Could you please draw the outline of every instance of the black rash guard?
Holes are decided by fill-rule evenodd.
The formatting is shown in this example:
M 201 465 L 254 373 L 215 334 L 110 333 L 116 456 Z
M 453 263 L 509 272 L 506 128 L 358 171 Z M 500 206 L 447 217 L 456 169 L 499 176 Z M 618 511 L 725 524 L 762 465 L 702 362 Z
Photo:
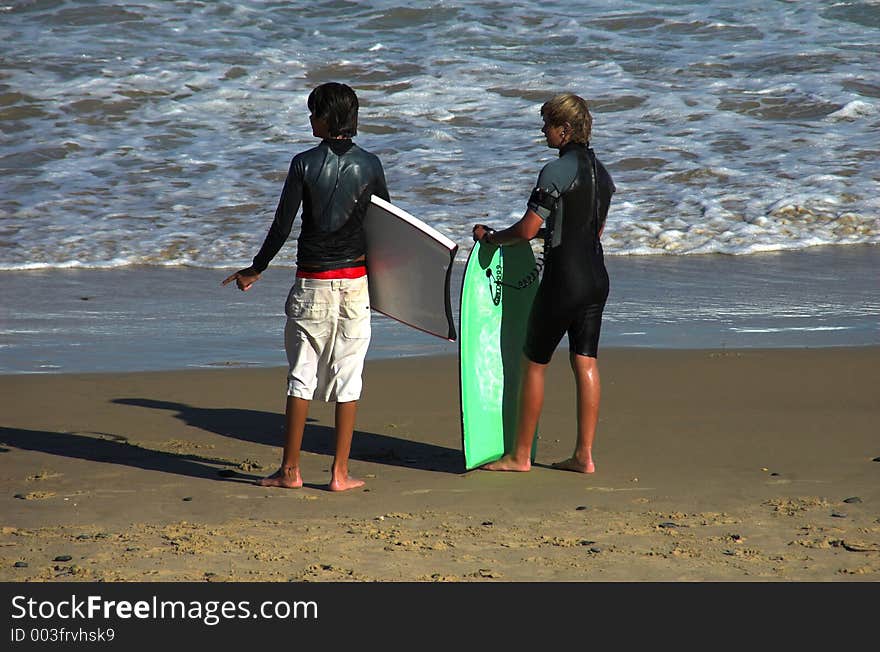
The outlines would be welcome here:
M 258 272 L 264 271 L 288 238 L 297 213 L 302 203 L 302 228 L 298 239 L 297 266 L 310 271 L 325 271 L 349 266 L 365 254 L 366 249 L 363 220 L 373 194 L 389 201 L 383 169 L 378 157 L 358 146 L 349 139 L 335 140 L 325 139 L 317 146 L 299 154 L 293 158 L 270 229 L 259 252 L 253 259 L 253 268 Z
M 544 167 L 529 201 L 529 208 L 545 219 L 544 273 L 531 311 L 525 347 L 526 357 L 535 362 L 546 364 L 564 334 L 568 332 L 571 352 L 596 358 L 603 309 L 609 292 L 609 281 L 599 235 L 606 219 L 612 195 L 616 190 L 610 175 L 587 145 L 569 142 L 560 151 L 559 158 Z

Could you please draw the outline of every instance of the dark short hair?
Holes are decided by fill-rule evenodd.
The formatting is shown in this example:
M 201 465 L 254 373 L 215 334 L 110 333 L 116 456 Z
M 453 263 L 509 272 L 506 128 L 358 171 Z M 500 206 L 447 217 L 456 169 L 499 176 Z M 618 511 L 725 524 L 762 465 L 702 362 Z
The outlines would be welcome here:
M 357 133 L 358 110 L 359 106 L 356 94 L 348 85 L 334 82 L 328 82 L 321 85 L 312 90 L 308 98 L 308 108 L 315 117 L 324 121 L 328 126 L 331 137 L 341 137 L 353 138 Z

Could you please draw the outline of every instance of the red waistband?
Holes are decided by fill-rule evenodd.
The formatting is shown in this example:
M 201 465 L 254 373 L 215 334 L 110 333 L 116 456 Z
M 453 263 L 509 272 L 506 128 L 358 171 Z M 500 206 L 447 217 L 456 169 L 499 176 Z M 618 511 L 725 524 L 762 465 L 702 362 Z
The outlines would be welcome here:
M 366 276 L 367 272 L 366 265 L 363 264 L 355 266 L 323 271 L 310 271 L 297 269 L 296 278 L 322 279 L 354 279 Z

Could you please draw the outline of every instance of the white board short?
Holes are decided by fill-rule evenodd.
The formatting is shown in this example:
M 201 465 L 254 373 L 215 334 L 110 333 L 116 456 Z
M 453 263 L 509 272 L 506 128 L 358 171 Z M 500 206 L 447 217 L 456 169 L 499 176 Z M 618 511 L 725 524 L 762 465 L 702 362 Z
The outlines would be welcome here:
M 360 399 L 362 387 L 362 371 L 371 335 L 369 290 L 367 276 L 353 279 L 323 279 L 297 278 L 289 293 L 285 308 L 287 319 L 285 331 L 285 346 L 289 364 L 287 395 L 308 400 L 316 399 L 328 402 L 348 402 Z

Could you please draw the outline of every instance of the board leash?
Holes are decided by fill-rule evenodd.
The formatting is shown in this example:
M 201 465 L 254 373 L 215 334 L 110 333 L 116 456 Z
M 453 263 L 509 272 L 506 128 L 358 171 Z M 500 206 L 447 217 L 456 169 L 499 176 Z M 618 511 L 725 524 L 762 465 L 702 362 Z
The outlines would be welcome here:
M 513 289 L 522 290 L 534 284 L 538 279 L 544 264 L 543 255 L 538 258 L 533 269 L 522 278 L 515 283 L 508 283 L 503 280 L 503 253 L 500 253 L 494 276 L 491 268 L 486 270 L 486 275 L 490 282 L 490 293 L 494 306 L 500 305 L 502 294 L 502 287 L 508 287 Z

